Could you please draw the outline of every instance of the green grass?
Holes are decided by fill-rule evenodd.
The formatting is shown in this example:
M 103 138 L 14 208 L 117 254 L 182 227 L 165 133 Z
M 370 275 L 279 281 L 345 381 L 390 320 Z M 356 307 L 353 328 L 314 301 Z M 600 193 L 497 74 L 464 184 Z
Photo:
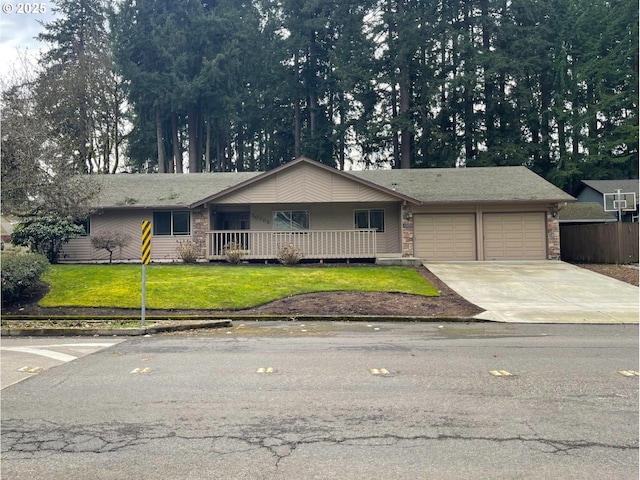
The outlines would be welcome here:
M 397 292 L 428 296 L 438 296 L 438 291 L 421 277 L 415 270 L 402 267 L 351 266 L 347 267 L 311 267 L 301 266 L 292 268 L 276 266 L 149 265 L 147 269 L 147 309 L 245 309 L 295 294 L 330 291 L 360 291 Z M 139 308 L 141 304 L 141 289 L 142 269 L 141 265 L 52 265 L 41 279 L 50 284 L 50 291 L 38 304 L 44 307 L 60 307 L 81 306 L 123 308 Z

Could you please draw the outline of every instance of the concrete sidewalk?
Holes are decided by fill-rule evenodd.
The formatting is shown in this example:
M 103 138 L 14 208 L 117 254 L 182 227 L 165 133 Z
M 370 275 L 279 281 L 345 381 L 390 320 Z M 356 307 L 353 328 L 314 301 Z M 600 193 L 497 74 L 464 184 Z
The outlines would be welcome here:
M 494 321 L 532 323 L 585 323 L 604 324 L 639 323 L 639 288 L 634 286 L 567 263 L 556 261 L 505 262 L 425 262 L 425 266 L 462 297 L 486 310 L 474 318 Z

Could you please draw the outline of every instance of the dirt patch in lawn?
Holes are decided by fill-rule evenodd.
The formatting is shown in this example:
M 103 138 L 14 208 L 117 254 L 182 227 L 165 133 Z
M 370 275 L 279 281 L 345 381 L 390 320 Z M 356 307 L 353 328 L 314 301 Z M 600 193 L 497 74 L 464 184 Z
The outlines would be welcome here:
M 256 307 L 239 311 L 217 310 L 213 311 L 191 310 L 147 310 L 147 315 L 189 315 L 193 314 L 204 315 L 210 314 L 221 315 L 285 315 L 293 317 L 300 315 L 335 315 L 346 316 L 353 315 L 461 317 L 470 317 L 483 312 L 481 308 L 465 300 L 424 267 L 416 267 L 416 271 L 422 275 L 428 282 L 440 291 L 440 297 L 427 297 L 416 295 L 397 293 L 365 292 L 329 292 L 302 294 L 285 298 Z M 45 308 L 37 306 L 38 301 L 48 292 L 48 285 L 41 283 L 27 291 L 15 305 L 3 305 L 2 314 L 68 316 L 119 316 L 139 314 L 139 309 L 91 308 L 67 307 Z

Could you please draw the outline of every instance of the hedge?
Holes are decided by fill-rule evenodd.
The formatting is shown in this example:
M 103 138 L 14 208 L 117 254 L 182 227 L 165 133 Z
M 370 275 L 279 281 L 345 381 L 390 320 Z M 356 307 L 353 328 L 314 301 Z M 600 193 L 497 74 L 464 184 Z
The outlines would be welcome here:
M 20 254 L 18 253 L 6 253 L 2 255 L 1 268 L 1 290 L 3 303 L 9 303 L 18 299 L 25 289 L 37 283 L 49 264 L 48 260 L 44 255 L 33 253 Z

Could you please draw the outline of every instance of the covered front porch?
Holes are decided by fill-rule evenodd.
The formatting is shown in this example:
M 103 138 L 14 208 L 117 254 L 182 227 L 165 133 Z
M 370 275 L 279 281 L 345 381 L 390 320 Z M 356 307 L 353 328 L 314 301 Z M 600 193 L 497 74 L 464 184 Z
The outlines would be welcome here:
M 280 249 L 292 245 L 298 248 L 306 259 L 322 260 L 327 259 L 354 259 L 375 258 L 377 254 L 376 229 L 328 230 L 298 230 L 278 231 L 270 230 L 266 231 L 242 230 L 215 230 L 206 232 L 206 259 L 211 260 L 224 260 L 226 249 L 241 250 L 242 258 L 248 260 L 268 260 L 277 259 Z

